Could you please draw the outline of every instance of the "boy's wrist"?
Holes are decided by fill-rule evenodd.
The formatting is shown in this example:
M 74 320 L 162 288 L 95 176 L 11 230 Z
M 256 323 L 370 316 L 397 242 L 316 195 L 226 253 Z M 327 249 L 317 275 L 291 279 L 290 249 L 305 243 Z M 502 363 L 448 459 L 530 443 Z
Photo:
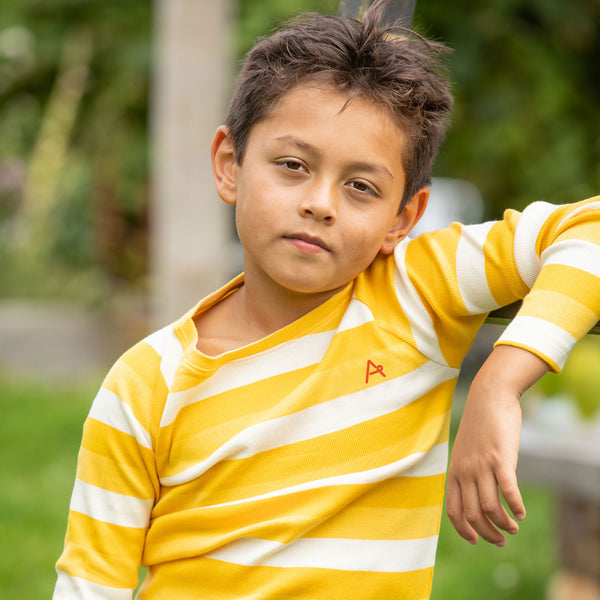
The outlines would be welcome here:
M 519 347 L 505 344 L 501 344 L 495 347 L 476 376 L 474 383 L 496 393 L 501 392 L 510 395 L 514 394 L 516 399 L 520 398 L 521 394 L 541 378 L 550 368 L 548 364 L 534 353 Z

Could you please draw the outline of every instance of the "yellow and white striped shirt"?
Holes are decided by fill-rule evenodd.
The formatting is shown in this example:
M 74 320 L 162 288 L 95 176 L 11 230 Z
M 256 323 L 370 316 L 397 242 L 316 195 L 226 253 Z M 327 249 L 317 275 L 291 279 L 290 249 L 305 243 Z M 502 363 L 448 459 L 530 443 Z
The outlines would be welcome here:
M 507 211 L 502 221 L 470 226 L 457 225 L 401 243 L 392 257 L 381 256 L 348 287 L 302 318 L 256 343 L 211 358 L 198 352 L 193 317 L 244 283 L 242 276 L 208 298 L 173 325 L 156 332 L 127 352 L 111 370 L 94 402 L 84 429 L 64 551 L 59 561 L 54 600 L 131 599 L 140 563 L 150 569 L 138 596 L 142 600 L 172 598 L 339 600 L 386 599 L 425 600 L 430 594 L 446 472 L 450 408 L 458 368 L 487 312 L 526 296 L 522 309 L 499 341 L 530 349 L 559 371 L 572 347 L 600 317 L 600 197 L 579 204 L 559 206 L 536 202 L 522 213 Z

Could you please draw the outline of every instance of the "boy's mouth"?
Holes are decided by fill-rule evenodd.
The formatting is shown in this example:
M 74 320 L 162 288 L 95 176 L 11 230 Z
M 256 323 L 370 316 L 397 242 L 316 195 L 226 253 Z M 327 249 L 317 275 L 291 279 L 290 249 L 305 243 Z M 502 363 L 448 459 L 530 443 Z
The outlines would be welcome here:
M 329 248 L 323 240 L 317 236 L 312 236 L 306 233 L 294 233 L 283 237 L 299 249 L 311 253 L 316 253 L 324 251 L 330 252 Z

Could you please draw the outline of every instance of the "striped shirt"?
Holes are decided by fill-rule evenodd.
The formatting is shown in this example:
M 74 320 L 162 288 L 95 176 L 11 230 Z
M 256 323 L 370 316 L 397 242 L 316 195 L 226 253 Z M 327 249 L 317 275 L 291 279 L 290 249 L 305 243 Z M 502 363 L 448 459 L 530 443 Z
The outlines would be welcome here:
M 399 243 L 393 256 L 381 256 L 343 290 L 308 314 L 264 339 L 212 358 L 197 351 L 194 317 L 243 284 L 243 275 L 209 297 L 173 325 L 156 332 L 125 353 L 108 374 L 86 420 L 71 504 L 64 552 L 58 562 L 54 600 L 131 599 L 141 564 L 150 570 L 137 596 L 142 600 L 167 598 L 341 600 L 384 599 L 425 600 L 430 594 L 444 490 L 451 402 L 459 366 L 488 312 L 525 296 L 523 308 L 497 342 L 523 347 L 542 357 L 556 372 L 561 369 L 571 348 L 600 317 L 600 197 L 577 204 L 558 206 L 535 202 L 522 213 L 507 211 L 502 220 L 473 226 L 458 225 Z

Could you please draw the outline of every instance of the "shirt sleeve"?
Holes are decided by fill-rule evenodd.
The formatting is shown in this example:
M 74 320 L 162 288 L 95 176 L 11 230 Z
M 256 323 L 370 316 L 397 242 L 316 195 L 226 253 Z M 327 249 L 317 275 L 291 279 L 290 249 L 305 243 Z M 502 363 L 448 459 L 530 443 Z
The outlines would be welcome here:
M 122 357 L 111 369 L 93 403 L 85 424 L 78 458 L 77 475 L 72 494 L 64 550 L 57 563 L 57 579 L 53 600 L 123 600 L 130 599 L 138 583 L 138 575 L 147 527 L 159 487 L 154 458 L 154 432 L 157 412 L 167 391 L 160 370 L 160 356 L 149 342 L 141 342 Z
M 577 203 L 557 206 L 544 202 L 533 203 L 522 212 L 507 210 L 501 220 L 474 225 L 453 224 L 446 229 L 422 235 L 396 249 L 395 255 L 398 272 L 397 296 L 408 316 L 427 313 L 425 319 L 412 317 L 411 326 L 417 340 L 424 338 L 430 326 L 435 335 L 431 337 L 435 343 L 422 344 L 426 354 L 456 367 L 460 364 L 476 332 L 490 311 L 522 299 L 522 308 L 496 343 L 522 347 L 538 355 L 556 372 L 561 370 L 572 347 L 600 319 L 600 196 Z M 429 351 L 434 345 L 439 351 Z
M 600 197 L 579 203 L 557 207 L 544 203 L 536 203 L 524 212 L 517 226 L 515 235 L 514 252 L 520 275 L 529 289 L 523 300 L 522 307 L 496 343 L 521 347 L 534 353 L 547 362 L 553 371 L 560 372 L 572 348 L 596 323 L 600 317 Z

